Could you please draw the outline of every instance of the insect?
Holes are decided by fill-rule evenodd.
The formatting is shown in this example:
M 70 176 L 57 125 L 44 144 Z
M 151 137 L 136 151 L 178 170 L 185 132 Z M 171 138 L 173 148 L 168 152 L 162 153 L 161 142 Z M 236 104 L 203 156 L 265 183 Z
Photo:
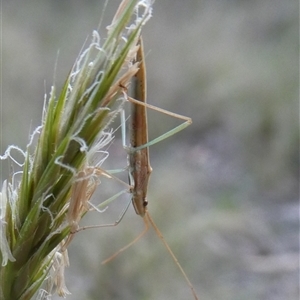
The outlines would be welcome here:
M 158 228 L 151 217 L 147 209 L 148 204 L 147 195 L 148 184 L 152 169 L 150 165 L 149 152 L 149 146 L 153 145 L 171 136 L 189 126 L 193 122 L 190 118 L 177 114 L 165 110 L 146 103 L 146 72 L 143 48 L 142 39 L 140 38 L 138 43 L 139 47 L 135 63 L 139 63 L 139 69 L 134 77 L 133 88 L 133 97 L 130 97 L 125 93 L 128 100 L 131 104 L 130 141 L 130 147 L 126 146 L 125 114 L 123 109 L 121 113 L 122 133 L 122 139 L 123 147 L 127 150 L 128 156 L 128 165 L 129 191 L 132 196 L 131 202 L 132 202 L 136 213 L 143 218 L 145 225 L 145 229 L 135 239 L 106 260 L 101 263 L 103 264 L 109 262 L 140 239 L 149 229 L 149 223 L 161 240 L 185 279 L 192 292 L 194 299 L 198 300 L 196 293 L 194 288 L 180 264 Z M 148 139 L 148 134 L 147 111 L 148 108 L 171 116 L 183 120 L 184 122 L 166 133 L 150 141 Z M 87 226 L 79 228 L 77 222 L 75 225 L 75 230 L 71 232 L 71 238 L 74 233 L 91 228 L 108 227 L 115 226 L 119 224 L 123 218 L 130 204 L 129 201 L 125 208 L 121 213 L 118 219 L 113 224 L 107 224 Z M 101 203 L 98 208 L 106 206 L 125 191 L 122 191 L 109 199 Z M 106 177 L 113 178 L 119 181 L 121 180 L 114 176 L 110 173 L 99 169 L 97 172 L 103 173 Z M 125 85 L 120 87 L 127 91 Z
M 196 300 L 198 299 L 194 288 L 180 264 L 151 217 L 147 209 L 148 204 L 147 197 L 147 192 L 148 184 L 152 169 L 150 165 L 149 152 L 149 146 L 154 144 L 174 134 L 191 124 L 191 119 L 187 117 L 181 116 L 150 105 L 146 103 L 146 73 L 144 56 L 142 39 L 140 38 L 138 43 L 140 47 L 138 51 L 136 60 L 139 64 L 139 69 L 134 78 L 133 94 L 134 98 L 129 98 L 131 105 L 130 141 L 130 147 L 125 147 L 128 152 L 129 170 L 129 176 L 130 192 L 132 195 L 132 202 L 136 213 L 142 217 L 145 223 L 145 230 L 129 244 L 124 247 L 112 256 L 103 262 L 104 263 L 108 262 L 129 247 L 144 235 L 149 228 L 149 223 L 150 223 L 177 265 L 191 290 L 193 295 Z M 175 117 L 185 120 L 185 122 L 163 135 L 149 142 L 148 137 L 147 108 L 151 108 Z M 125 145 L 125 137 L 122 143 Z

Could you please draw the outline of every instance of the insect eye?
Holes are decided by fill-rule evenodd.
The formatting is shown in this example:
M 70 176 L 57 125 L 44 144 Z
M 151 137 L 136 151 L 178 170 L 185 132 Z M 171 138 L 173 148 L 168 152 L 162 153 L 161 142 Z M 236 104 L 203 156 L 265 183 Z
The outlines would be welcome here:
M 143 205 L 145 208 L 148 204 L 148 201 L 146 200 L 144 200 Z

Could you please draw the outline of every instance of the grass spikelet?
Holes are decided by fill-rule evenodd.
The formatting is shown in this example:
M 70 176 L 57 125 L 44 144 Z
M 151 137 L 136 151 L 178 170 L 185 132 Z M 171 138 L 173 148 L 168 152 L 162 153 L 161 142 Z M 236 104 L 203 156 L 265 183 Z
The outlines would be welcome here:
M 142 27 L 151 16 L 152 8 L 152 1 L 123 0 L 108 30 L 108 34 L 102 46 L 97 30 L 93 32 L 92 39 L 87 48 L 80 53 L 59 94 L 53 86 L 48 100 L 45 101 L 41 125 L 33 133 L 25 151 L 11 145 L 0 159 L 8 159 L 19 170 L 3 183 L 0 195 L 0 300 L 28 300 L 37 294 L 37 299 L 47 299 L 56 292 L 63 297 L 70 293 L 65 285 L 64 278 L 64 268 L 68 266 L 67 247 L 81 219 L 91 208 L 89 201 L 99 183 L 99 176 L 107 176 L 100 167 L 107 154 L 100 150 L 113 140 L 111 123 L 123 104 L 124 100 L 122 89 L 128 86 L 132 76 L 137 72 L 137 66 L 131 63 L 137 51 L 136 43 Z M 24 158 L 23 162 L 16 161 L 13 154 L 17 150 Z M 45 288 L 41 290 L 41 285 L 46 281 Z M 37 138 L 37 144 L 33 152 L 34 142 Z

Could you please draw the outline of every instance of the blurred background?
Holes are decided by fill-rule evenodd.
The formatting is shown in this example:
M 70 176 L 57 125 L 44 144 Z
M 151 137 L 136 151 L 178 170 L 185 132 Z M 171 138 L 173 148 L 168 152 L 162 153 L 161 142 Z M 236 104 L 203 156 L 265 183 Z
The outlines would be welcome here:
M 197 290 L 201 300 L 221 299 L 236 300 L 248 299 L 275 300 L 299 299 L 299 208 L 298 195 L 299 155 L 298 106 L 299 80 L 298 1 L 262 0 L 185 0 L 157 0 L 154 5 L 153 17 L 143 30 L 148 76 L 148 100 L 151 104 L 191 117 L 194 123 L 185 130 L 150 148 L 153 171 L 149 188 L 149 211 Z M 49 93 L 53 82 L 60 88 L 87 37 L 98 25 L 104 1 L 88 0 L 48 0 L 32 1 L 2 0 L 2 71 L 1 154 L 10 143 L 25 148 L 32 130 L 40 124 L 44 95 Z M 152 230 L 133 246 L 107 265 L 102 266 L 101 262 L 137 236 L 145 226 L 131 206 L 120 225 L 113 228 L 94 229 L 78 233 L 69 248 L 70 266 L 66 271 L 67 286 L 72 293 L 67 299 L 193 299 L 186 283 L 159 239 Z M 124 194 L 106 212 L 89 217 L 85 224 L 100 224 L 114 222 L 130 197 Z M 150 135 L 153 139 L 181 122 L 155 112 L 149 112 Z M 116 132 L 116 141 L 110 146 L 110 156 L 104 164 L 107 169 L 126 167 L 126 154 Z M 94 201 L 98 203 L 124 188 L 116 183 L 102 181 Z M 106 36 L 105 27 L 109 25 L 120 0 L 111 0 L 108 4 L 101 29 L 101 38 Z M 10 169 L 7 162 L 1 162 L 1 181 L 8 176 Z

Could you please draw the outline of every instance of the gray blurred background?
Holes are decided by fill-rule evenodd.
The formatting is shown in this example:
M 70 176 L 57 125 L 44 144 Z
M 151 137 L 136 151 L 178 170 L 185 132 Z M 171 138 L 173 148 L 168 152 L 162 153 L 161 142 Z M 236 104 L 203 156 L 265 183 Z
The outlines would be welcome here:
M 144 29 L 143 34 L 147 58 L 148 82 L 148 100 L 151 104 L 191 117 L 194 123 L 185 130 L 151 148 L 152 175 L 149 190 L 149 210 L 198 292 L 201 300 L 219 299 L 242 300 L 246 299 L 275 300 L 299 299 L 299 221 L 298 182 L 299 167 L 298 96 L 299 79 L 298 50 L 298 1 L 262 0 L 185 0 L 156 0 L 153 17 Z M 48 0 L 32 1 L 2 0 L 2 75 L 1 154 L 10 143 L 24 148 L 33 129 L 40 124 L 44 93 L 49 92 L 54 80 L 59 89 L 88 35 L 97 28 L 104 1 L 88 0 Z M 143 220 L 130 208 L 121 224 L 114 228 L 95 229 L 78 233 L 69 249 L 71 266 L 66 270 L 66 283 L 72 293 L 67 299 L 192 299 L 186 283 L 159 239 L 152 230 L 137 243 L 109 264 L 102 266 L 100 262 L 128 243 L 144 229 Z M 124 195 L 113 204 L 108 211 L 85 220 L 86 224 L 112 223 L 129 200 L 129 195 Z M 149 112 L 150 137 L 154 137 L 179 124 L 178 120 L 156 113 Z M 118 137 L 110 149 L 110 156 L 104 165 L 108 169 L 126 167 L 126 157 Z M 124 188 L 114 183 L 102 181 L 94 201 L 100 202 Z M 109 24 L 120 0 L 111 0 L 108 4 L 100 36 L 105 37 L 105 26 Z M 2 181 L 9 175 L 9 164 L 2 162 Z

